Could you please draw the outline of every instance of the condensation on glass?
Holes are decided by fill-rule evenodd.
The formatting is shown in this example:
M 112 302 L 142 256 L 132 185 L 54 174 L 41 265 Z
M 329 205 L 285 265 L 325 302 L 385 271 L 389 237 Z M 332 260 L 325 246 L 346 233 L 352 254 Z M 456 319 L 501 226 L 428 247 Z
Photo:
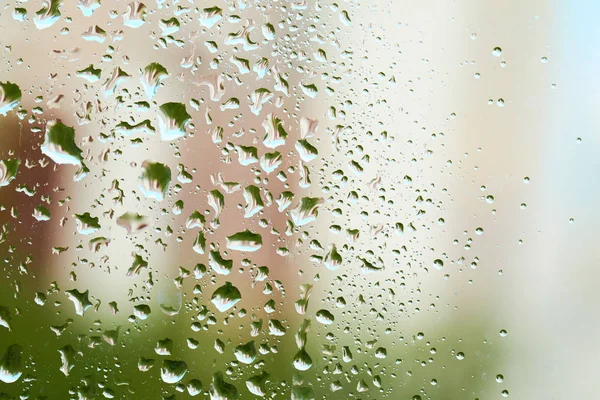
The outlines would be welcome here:
M 591 270 L 596 215 L 593 204 L 598 141 L 591 106 L 574 107 L 596 85 L 592 65 L 598 66 L 596 53 L 580 44 L 597 36 L 589 15 L 566 2 L 372 1 L 341 0 L 115 1 L 8 0 L 0 4 L 0 399 L 174 399 L 194 397 L 216 399 L 431 399 L 568 398 L 581 387 L 581 398 L 594 398 L 596 336 L 600 331 L 595 315 L 597 272 Z M 595 58 L 589 66 L 572 66 L 576 59 Z

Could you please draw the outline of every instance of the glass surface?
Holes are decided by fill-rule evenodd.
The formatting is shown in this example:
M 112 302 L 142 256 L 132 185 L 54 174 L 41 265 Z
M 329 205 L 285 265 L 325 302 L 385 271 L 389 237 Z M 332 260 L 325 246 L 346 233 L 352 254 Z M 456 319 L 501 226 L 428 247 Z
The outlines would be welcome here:
M 591 1 L 441 1 L 265 0 L 195 1 L 7 0 L 0 7 L 0 399 L 254 399 L 370 399 L 445 400 L 597 398 L 599 307 L 596 236 L 600 136 L 598 132 L 598 4 Z

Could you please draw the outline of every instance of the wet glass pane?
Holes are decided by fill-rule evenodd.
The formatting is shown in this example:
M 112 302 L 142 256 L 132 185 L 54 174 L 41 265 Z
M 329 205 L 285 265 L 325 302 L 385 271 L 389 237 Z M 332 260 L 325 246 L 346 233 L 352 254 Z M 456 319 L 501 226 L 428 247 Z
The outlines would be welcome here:
M 0 10 L 0 399 L 303 399 L 529 399 L 596 398 L 597 296 L 593 230 L 598 222 L 594 205 L 599 142 L 596 107 L 599 30 L 593 20 L 598 10 L 593 2 L 500 1 L 248 0 L 208 1 L 6 0 Z

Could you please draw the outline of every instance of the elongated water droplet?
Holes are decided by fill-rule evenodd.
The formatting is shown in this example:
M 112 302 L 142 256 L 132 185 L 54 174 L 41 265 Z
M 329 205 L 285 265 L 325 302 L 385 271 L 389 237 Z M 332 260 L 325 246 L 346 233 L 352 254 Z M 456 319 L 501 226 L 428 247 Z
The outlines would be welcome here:
M 138 1 L 133 1 L 127 5 L 127 9 L 123 16 L 124 21 L 124 25 L 133 28 L 138 28 L 145 23 L 146 15 L 146 11 L 147 7 L 142 3 Z
M 159 285 L 157 299 L 160 309 L 166 316 L 173 316 L 179 313 L 183 304 L 183 295 L 180 288 L 175 283 L 173 280 L 163 280 Z
M 17 344 L 13 344 L 8 347 L 0 359 L 0 381 L 8 384 L 16 382 L 20 377 L 22 375 L 23 369 L 21 358 L 22 356 L 22 347 Z
M 237 399 L 239 395 L 237 388 L 233 385 L 225 381 L 221 372 L 215 372 L 213 376 L 212 382 L 210 386 L 210 396 L 211 400 L 233 400 Z
M 191 122 L 191 117 L 187 112 L 184 104 L 172 102 L 163 104 L 160 107 L 160 112 L 158 116 L 160 134 L 162 140 L 167 141 L 175 140 L 186 135 L 186 126 Z
M 2 326 L 6 328 L 10 331 L 11 330 L 10 323 L 12 318 L 11 317 L 10 312 L 8 308 L 4 306 L 0 306 L 0 326 Z
M 330 250 L 326 255 L 324 259 L 324 263 L 327 268 L 332 271 L 334 271 L 338 269 L 341 265 L 343 260 L 336 247 L 334 243 Z
M 8 81 L 6 82 L 0 82 L 0 114 L 5 115 L 19 104 L 21 100 L 22 94 L 19 86 Z
M 250 109 L 253 114 L 259 115 L 262 109 L 262 106 L 273 98 L 273 94 L 267 89 L 263 88 L 259 88 L 254 91 L 251 95 L 251 102 Z
M 74 348 L 70 345 L 67 345 L 58 350 L 61 360 L 61 365 L 60 370 L 65 376 L 69 376 L 70 373 L 74 366 L 75 357 L 76 353 Z
M 266 132 L 263 140 L 263 144 L 267 147 L 273 149 L 279 146 L 284 145 L 288 134 L 284 129 L 281 120 L 273 114 L 271 113 L 265 119 L 262 124 Z
M 158 201 L 162 201 L 168 190 L 171 180 L 171 171 L 169 167 L 164 164 L 156 162 L 152 162 L 147 160 L 142 165 L 142 173 L 139 178 L 139 182 L 138 186 L 144 195 L 149 198 L 153 198 Z
M 161 82 L 168 77 L 168 73 L 165 67 L 158 63 L 152 63 L 147 65 L 144 70 L 140 80 L 145 90 L 146 95 L 149 99 L 153 99 L 154 95 L 155 95 Z
M 301 159 L 305 162 L 309 162 L 315 159 L 318 155 L 318 149 L 311 144 L 305 139 L 301 139 L 296 142 L 295 147 L 299 154 Z

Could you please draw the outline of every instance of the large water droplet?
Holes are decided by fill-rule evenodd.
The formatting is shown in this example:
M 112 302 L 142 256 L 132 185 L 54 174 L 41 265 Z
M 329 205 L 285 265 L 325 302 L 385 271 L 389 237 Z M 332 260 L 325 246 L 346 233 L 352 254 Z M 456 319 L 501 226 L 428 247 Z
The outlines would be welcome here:
M 146 197 L 155 199 L 159 201 L 162 201 L 168 190 L 171 180 L 171 171 L 169 167 L 164 164 L 157 162 L 153 162 L 146 160 L 142 165 L 142 173 L 139 178 L 139 188 Z
M 252 252 L 256 251 L 261 248 L 262 244 L 262 238 L 260 234 L 254 233 L 247 229 L 237 233 L 226 238 L 226 246 L 228 249 L 241 251 Z
M 245 344 L 239 345 L 234 349 L 234 354 L 237 360 L 242 363 L 247 364 L 251 364 L 255 360 L 257 356 L 257 352 L 254 340 Z
M 140 80 L 145 89 L 146 95 L 149 99 L 153 99 L 154 95 L 155 95 L 162 80 L 166 79 L 168 77 L 168 73 L 166 69 L 161 64 L 157 63 L 152 63 L 147 65 L 144 70 Z
M 222 372 L 217 372 L 213 374 L 213 378 L 212 382 L 210 386 L 210 396 L 211 400 L 233 400 L 238 398 L 238 392 L 237 388 L 233 385 L 224 381 Z
M 7 383 L 13 383 L 17 381 L 20 377 L 22 375 L 23 369 L 21 358 L 22 352 L 22 348 L 19 344 L 14 344 L 9 346 L 0 359 L 0 381 Z
M 0 160 L 0 187 L 8 186 L 12 180 L 16 177 L 20 163 L 20 159 L 10 159 L 6 160 Z
M 187 112 L 184 104 L 172 102 L 163 104 L 159 107 L 160 111 L 158 115 L 159 129 L 162 140 L 169 141 L 177 139 L 185 136 L 187 126 L 191 120 L 191 116 Z
M 187 365 L 184 361 L 176 360 L 164 360 L 161 369 L 161 378 L 165 383 L 172 384 L 179 382 L 184 376 L 188 371 Z
M 228 310 L 241 300 L 241 294 L 239 290 L 230 282 L 226 282 L 224 285 L 216 289 L 211 298 L 211 301 L 219 311 L 223 312 Z
M 62 164 L 81 165 L 82 161 L 82 150 L 75 144 L 75 130 L 71 127 L 66 126 L 62 122 L 55 120 L 47 122 L 46 127 L 45 138 L 41 148 L 42 153 L 51 158 L 56 164 Z
M 7 81 L 8 82 L 0 82 L 0 114 L 5 115 L 14 108 L 20 103 L 22 94 L 20 89 L 18 85 Z
M 312 359 L 306 351 L 304 347 L 302 347 L 295 355 L 293 360 L 293 364 L 296 369 L 300 371 L 305 371 L 311 368 L 312 366 Z

